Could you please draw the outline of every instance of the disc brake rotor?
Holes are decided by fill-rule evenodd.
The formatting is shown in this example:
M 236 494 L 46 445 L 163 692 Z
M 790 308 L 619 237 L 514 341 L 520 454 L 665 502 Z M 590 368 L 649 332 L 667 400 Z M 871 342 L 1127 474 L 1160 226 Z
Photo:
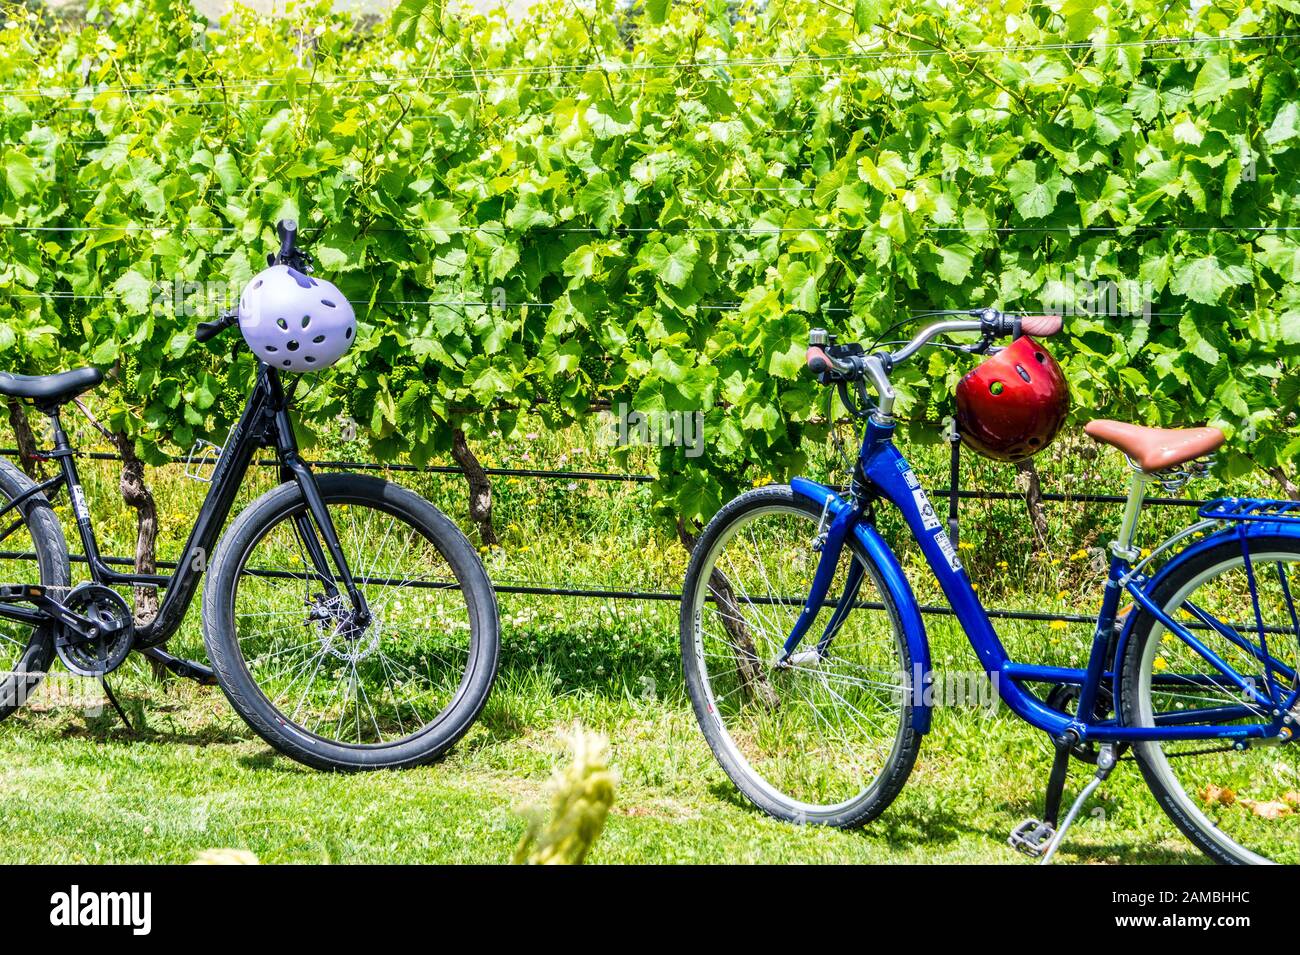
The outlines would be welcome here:
M 332 597 L 317 594 L 310 606 L 308 622 L 315 625 L 322 648 L 332 656 L 349 664 L 354 664 L 370 656 L 380 644 L 381 622 L 373 618 L 365 628 L 356 627 L 352 619 L 353 614 L 342 595 L 337 594 Z
M 132 649 L 134 632 L 132 613 L 125 600 L 115 591 L 103 585 L 90 583 L 75 587 L 63 602 L 65 607 L 92 623 L 93 633 L 83 634 L 68 626 L 62 627 L 56 646 L 58 655 L 67 669 L 77 675 L 100 677 L 114 670 L 122 664 Z

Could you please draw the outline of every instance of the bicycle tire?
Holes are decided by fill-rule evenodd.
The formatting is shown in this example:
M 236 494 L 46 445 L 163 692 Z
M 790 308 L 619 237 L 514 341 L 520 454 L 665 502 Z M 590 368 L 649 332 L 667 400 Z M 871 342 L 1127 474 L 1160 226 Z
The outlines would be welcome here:
M 1159 742 L 1143 741 L 1133 743 L 1134 754 L 1147 785 L 1159 805 L 1179 831 L 1211 859 L 1221 864 L 1261 864 L 1271 860 L 1240 844 L 1210 819 L 1201 794 L 1185 790 Z M 1127 642 L 1119 676 L 1124 722 L 1129 725 L 1149 725 L 1153 704 L 1149 703 L 1150 687 L 1143 688 L 1142 669 L 1152 667 L 1147 654 L 1159 652 L 1163 628 L 1153 616 L 1143 613 L 1135 620 Z M 1167 612 L 1198 591 L 1203 584 L 1217 580 L 1221 573 L 1232 570 L 1242 559 L 1241 542 L 1234 537 L 1200 552 L 1165 577 L 1151 595 L 1154 604 Z M 1300 540 L 1285 536 L 1249 537 L 1252 560 L 1262 560 L 1265 555 L 1291 555 L 1300 565 Z M 1294 741 L 1285 747 L 1295 748 Z
M 751 490 L 733 500 L 715 515 L 695 545 L 685 580 L 680 622 L 681 649 L 685 681 L 697 721 L 719 765 L 746 798 L 761 810 L 783 821 L 847 828 L 860 827 L 881 814 L 899 794 L 912 769 L 920 749 L 921 735 L 915 730 L 911 703 L 901 706 L 899 727 L 887 759 L 872 783 L 849 802 L 832 807 L 810 804 L 778 790 L 759 773 L 732 742 L 715 707 L 702 661 L 703 650 L 697 639 L 699 628 L 698 615 L 704 599 L 705 577 L 732 527 L 767 508 L 787 508 L 799 511 L 816 523 L 822 511 L 812 502 L 795 494 L 788 485 L 775 485 Z M 868 552 L 854 539 L 847 541 L 847 552 L 862 563 L 888 614 L 901 677 L 909 686 L 913 671 L 912 660 L 896 606 Z M 909 689 L 904 699 L 913 699 Z
M 499 658 L 499 622 L 494 592 L 477 553 L 456 525 L 424 498 L 393 483 L 375 477 L 329 473 L 315 479 L 326 505 L 347 504 L 369 506 L 401 517 L 430 541 L 450 566 L 468 608 L 471 636 L 465 671 L 453 699 L 431 723 L 395 742 L 367 745 L 328 741 L 300 726 L 275 707 L 249 672 L 239 641 L 234 605 L 240 571 L 252 548 L 281 521 L 305 510 L 305 501 L 296 483 L 288 482 L 270 490 L 241 513 L 220 542 L 205 586 L 202 617 L 205 644 L 214 672 L 232 706 L 257 734 L 283 754 L 314 768 L 347 771 L 401 768 L 424 764 L 438 758 L 470 729 L 490 694 Z M 346 555 L 351 565 L 359 567 L 358 555 Z
M 48 499 L 42 494 L 35 494 L 17 508 L 30 537 L 39 571 L 40 581 L 15 581 L 19 583 L 39 583 L 60 597 L 66 594 L 70 583 L 70 568 L 66 540 L 61 526 Z M 26 646 L 0 678 L 0 720 L 7 718 L 21 706 L 40 683 L 54 658 L 55 650 L 55 623 L 51 621 L 44 625 L 29 628 Z M 0 495 L 6 505 L 34 486 L 34 482 L 8 460 L 0 459 Z M 23 624 L 4 620 L 0 625 L 20 629 Z M 5 549 L 14 550 L 12 537 L 7 539 Z M 11 521 L 12 512 L 4 518 Z

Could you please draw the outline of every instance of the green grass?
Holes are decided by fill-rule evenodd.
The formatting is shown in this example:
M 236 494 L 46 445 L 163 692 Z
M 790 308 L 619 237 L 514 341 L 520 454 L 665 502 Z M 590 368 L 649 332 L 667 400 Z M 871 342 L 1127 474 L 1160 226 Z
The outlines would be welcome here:
M 507 859 L 524 826 L 519 809 L 544 801 L 546 779 L 563 753 L 563 733 L 576 720 L 606 733 L 612 742 L 612 764 L 620 776 L 615 808 L 592 862 L 1021 862 L 1004 841 L 1013 824 L 1037 811 L 1050 754 L 1042 737 L 1004 714 L 988 720 L 972 712 L 941 711 L 906 790 L 880 820 L 861 832 L 792 827 L 769 819 L 742 802 L 709 755 L 676 681 L 658 684 L 652 698 L 635 669 L 618 666 L 619 641 L 608 640 L 609 669 L 601 681 L 560 678 L 565 663 L 516 636 L 507 642 L 505 667 L 488 709 L 474 730 L 440 764 L 411 771 L 349 776 L 312 772 L 275 754 L 232 716 L 219 692 L 179 683 L 151 687 L 138 677 L 126 679 L 135 719 L 142 708 L 148 726 L 131 736 L 107 715 L 89 722 L 67 711 L 23 712 L 0 726 L 0 817 L 5 823 L 2 862 L 184 862 L 208 847 L 248 848 L 266 862 L 499 862 Z M 1142 786 L 1134 765 L 1125 763 L 1093 803 L 1062 854 L 1063 862 L 1196 862 L 1201 857 L 1173 831 Z
M 885 815 L 863 831 L 843 832 L 779 824 L 747 806 L 718 769 L 697 729 L 681 684 L 675 604 L 507 596 L 502 599 L 503 661 L 498 685 L 479 724 L 439 764 L 412 771 L 347 777 L 313 772 L 275 754 L 232 714 L 220 692 L 177 681 L 155 682 L 141 662 L 129 662 L 113 681 L 140 727 L 130 734 L 107 715 L 89 720 L 68 708 L 29 708 L 0 725 L 0 820 L 5 832 L 0 862 L 182 862 L 211 847 L 246 848 L 268 862 L 497 862 L 506 861 L 525 824 L 519 810 L 544 801 L 546 781 L 563 752 L 563 733 L 577 720 L 608 735 L 620 783 L 610 823 L 590 859 L 594 862 L 1024 862 L 1005 842 L 1015 823 L 1039 812 L 1051 752 L 1045 737 L 1005 713 L 989 718 L 971 710 L 939 710 L 907 788 Z M 496 580 L 673 590 L 679 588 L 685 557 L 669 531 L 655 522 L 646 487 L 516 480 L 496 483 L 497 521 L 504 543 L 484 559 Z M 1013 501 L 963 504 L 963 556 L 989 605 L 1090 613 L 1103 575 L 1097 557 L 1118 517 L 1117 509 L 1049 504 L 1049 546 L 1032 554 L 1022 504 Z M 1173 829 L 1147 792 L 1133 763 L 1126 761 L 1088 807 L 1060 857 L 1073 862 L 1200 862 L 1202 857 Z M 614 468 L 586 434 L 562 433 L 490 444 L 483 456 L 490 465 Z M 1090 455 L 1076 444 L 1042 464 L 1045 491 L 1120 491 L 1124 474 L 1114 454 Z M 999 627 L 1012 654 L 1045 662 L 1078 662 L 1086 651 L 1088 628 L 1013 624 Z M 150 472 L 162 516 L 161 559 L 176 556 L 205 487 L 179 479 L 179 467 Z M 130 553 L 133 519 L 121 511 L 112 464 L 86 464 L 87 491 L 106 552 Z M 936 669 L 971 670 L 977 665 L 963 635 L 949 618 L 928 617 Z M 399 475 L 459 520 L 465 516 L 464 488 L 455 478 Z M 937 590 L 912 546 L 898 548 L 921 601 L 937 601 Z M 938 449 L 920 448 L 913 457 L 928 486 L 944 484 L 946 463 Z M 1009 488 L 1011 469 L 981 463 L 966 474 L 968 486 Z M 202 657 L 195 607 L 172 649 Z M 1149 542 L 1191 515 L 1167 509 L 1154 513 Z M 270 486 L 272 473 L 265 469 L 250 479 L 241 504 Z M 1087 777 L 1075 763 L 1071 792 Z

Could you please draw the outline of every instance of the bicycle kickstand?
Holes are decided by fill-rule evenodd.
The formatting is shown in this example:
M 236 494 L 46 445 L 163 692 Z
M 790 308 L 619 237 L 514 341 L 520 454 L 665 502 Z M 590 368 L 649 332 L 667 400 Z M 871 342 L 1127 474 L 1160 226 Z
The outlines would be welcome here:
M 1093 778 L 1084 788 L 1076 798 L 1062 823 L 1055 834 L 1038 864 L 1047 865 L 1051 863 L 1057 850 L 1061 844 L 1067 831 L 1074 821 L 1086 801 L 1108 777 L 1118 762 L 1118 751 L 1115 743 L 1102 744 L 1098 752 L 1097 769 Z
M 134 728 L 130 722 L 123 708 L 109 685 L 107 678 L 104 676 L 100 676 L 99 681 L 105 693 L 106 697 L 129 733 L 134 733 Z

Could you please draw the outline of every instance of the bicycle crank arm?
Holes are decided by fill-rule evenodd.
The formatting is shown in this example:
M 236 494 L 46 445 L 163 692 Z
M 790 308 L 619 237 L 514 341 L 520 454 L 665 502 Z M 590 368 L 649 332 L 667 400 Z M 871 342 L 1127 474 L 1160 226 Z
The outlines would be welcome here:
M 192 680 L 201 685 L 208 686 L 217 685 L 217 679 L 213 670 L 202 664 L 175 656 L 158 647 L 149 647 L 138 651 L 144 656 L 158 663 L 174 674 L 182 678 Z
M 92 639 L 99 635 L 99 628 L 97 624 L 67 608 L 58 601 L 48 596 L 43 585 L 0 585 L 0 605 L 21 602 L 30 602 L 38 608 L 33 611 L 0 606 L 0 616 L 32 623 L 38 623 L 54 620 L 75 631 L 84 639 Z

